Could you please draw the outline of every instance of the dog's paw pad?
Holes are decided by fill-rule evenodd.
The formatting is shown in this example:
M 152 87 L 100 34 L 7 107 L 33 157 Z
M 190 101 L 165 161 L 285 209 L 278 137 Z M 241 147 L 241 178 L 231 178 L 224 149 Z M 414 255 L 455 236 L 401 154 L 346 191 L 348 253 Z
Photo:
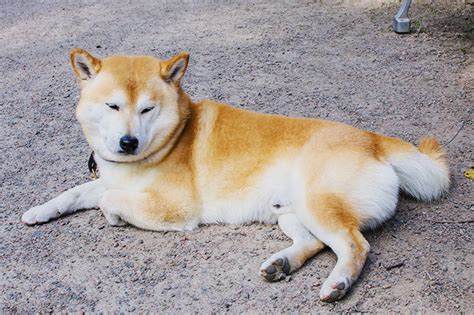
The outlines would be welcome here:
M 321 301 L 328 302 L 332 302 L 341 299 L 346 293 L 349 288 L 349 282 L 346 278 L 344 281 L 336 282 L 332 283 L 329 287 L 327 285 L 323 285 L 323 287 L 320 293 L 320 297 Z
M 273 261 L 264 263 L 260 271 L 260 275 L 266 280 L 271 282 L 281 280 L 285 278 L 290 272 L 290 265 L 288 260 L 285 256 L 285 258 L 279 258 Z

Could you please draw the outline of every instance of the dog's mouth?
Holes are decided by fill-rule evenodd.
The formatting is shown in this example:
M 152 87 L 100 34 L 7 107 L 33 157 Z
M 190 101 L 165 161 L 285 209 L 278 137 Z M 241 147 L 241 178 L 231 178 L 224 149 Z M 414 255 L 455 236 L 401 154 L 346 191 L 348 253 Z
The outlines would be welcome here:
M 123 150 L 119 150 L 118 153 L 119 155 L 124 156 L 135 156 L 139 154 L 136 152 L 128 152 Z
M 100 154 L 103 152 L 98 151 L 94 153 L 98 156 L 103 160 L 108 162 L 117 163 L 134 163 L 142 161 L 147 159 L 153 153 L 146 154 L 145 150 L 136 151 L 132 152 L 128 152 L 124 150 L 120 150 L 113 152 L 106 152 L 106 154 Z
M 119 155 L 120 158 L 118 159 L 110 158 L 102 156 L 100 156 L 101 159 L 108 162 L 117 163 L 132 163 L 141 161 L 145 159 L 146 159 L 146 157 L 142 157 L 137 159 L 132 158 L 135 157 L 137 157 L 137 154 L 132 154 L 124 152 L 119 152 L 115 154 L 118 155 Z M 131 158 L 132 159 L 127 159 L 127 157 Z

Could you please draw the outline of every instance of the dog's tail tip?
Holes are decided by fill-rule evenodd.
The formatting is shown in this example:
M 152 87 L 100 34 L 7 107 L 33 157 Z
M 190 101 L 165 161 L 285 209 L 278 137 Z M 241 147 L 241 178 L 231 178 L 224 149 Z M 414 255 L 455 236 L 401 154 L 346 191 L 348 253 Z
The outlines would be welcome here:
M 435 137 L 426 137 L 421 139 L 417 148 L 412 146 L 408 147 L 404 145 L 402 150 L 395 152 L 388 158 L 400 180 L 400 188 L 407 193 L 417 199 L 429 202 L 439 199 L 449 190 L 450 184 L 450 177 L 446 151 Z
M 438 163 L 443 164 L 441 165 L 447 166 L 446 151 L 439 142 L 437 138 L 433 137 L 425 137 L 421 139 L 418 146 L 418 149 L 420 152 L 425 154 Z

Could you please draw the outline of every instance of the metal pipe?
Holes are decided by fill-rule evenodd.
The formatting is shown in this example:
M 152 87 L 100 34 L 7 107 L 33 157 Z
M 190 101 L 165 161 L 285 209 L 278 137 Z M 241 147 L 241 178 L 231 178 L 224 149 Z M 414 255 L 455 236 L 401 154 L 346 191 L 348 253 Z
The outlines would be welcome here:
M 410 7 L 411 3 L 411 0 L 403 0 L 402 4 L 399 10 L 393 19 L 393 28 L 396 33 L 409 33 L 410 31 L 410 20 L 408 16 L 408 11 Z

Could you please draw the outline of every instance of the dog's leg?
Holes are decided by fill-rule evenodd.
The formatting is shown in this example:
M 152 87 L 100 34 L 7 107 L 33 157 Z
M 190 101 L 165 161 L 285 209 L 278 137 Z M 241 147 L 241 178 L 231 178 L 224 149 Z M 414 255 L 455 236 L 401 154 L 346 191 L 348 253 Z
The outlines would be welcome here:
M 98 206 L 98 203 L 105 189 L 103 187 L 100 179 L 99 179 L 75 187 L 66 191 L 55 198 L 41 205 L 32 208 L 23 214 L 21 218 L 21 221 L 28 225 L 32 225 L 47 222 L 51 220 L 67 214 L 73 213 L 78 210 L 94 208 Z
M 363 236 L 358 230 L 348 230 L 333 233 L 332 235 L 328 233 L 327 236 L 333 238 L 326 244 L 337 254 L 337 261 L 336 265 L 324 283 L 320 291 L 320 298 L 324 301 L 332 301 L 337 300 L 343 297 L 351 286 L 357 279 L 364 265 L 370 248 L 368 243 Z
M 302 221 L 312 233 L 333 250 L 337 257 L 337 263 L 327 279 L 322 286 L 320 292 L 320 298 L 324 301 L 334 301 L 343 297 L 351 286 L 357 279 L 365 263 L 370 248 L 369 244 L 359 230 L 359 222 L 356 214 L 353 210 L 350 203 L 346 202 L 336 194 L 324 194 L 313 196 L 310 201 L 308 209 L 302 215 Z
M 293 245 L 273 255 L 261 265 L 259 273 L 265 279 L 269 281 L 277 281 L 286 277 L 286 276 L 302 266 L 305 262 L 307 260 L 316 254 L 326 246 L 311 234 L 305 226 L 303 225 L 295 214 L 289 213 L 291 214 L 284 214 L 279 216 L 278 221 L 280 227 L 283 232 L 293 240 Z
M 190 230 L 198 225 L 197 217 L 192 220 L 189 209 L 186 209 L 186 205 L 179 206 L 177 203 L 162 197 L 158 193 L 144 192 L 133 192 L 121 190 L 107 190 L 99 202 L 99 206 L 107 220 L 112 225 L 122 225 L 129 223 L 135 226 L 143 229 L 159 231 L 175 231 Z

